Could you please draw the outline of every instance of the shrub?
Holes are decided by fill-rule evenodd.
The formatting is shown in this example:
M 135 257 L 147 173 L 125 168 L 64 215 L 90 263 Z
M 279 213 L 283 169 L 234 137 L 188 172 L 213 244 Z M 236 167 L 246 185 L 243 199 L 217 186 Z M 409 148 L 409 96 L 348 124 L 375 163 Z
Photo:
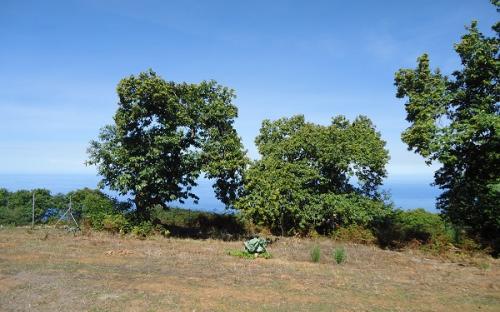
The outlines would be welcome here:
M 313 262 L 318 263 L 320 261 L 321 253 L 320 247 L 317 245 L 315 245 L 312 249 L 310 253 L 312 263 Z
M 246 233 L 245 221 L 237 214 L 220 214 L 209 212 L 183 209 L 179 208 L 170 208 L 166 210 L 160 207 L 158 207 L 152 211 L 151 216 L 154 224 L 163 226 L 168 228 L 172 236 L 183 237 L 212 238 L 233 239 L 241 236 Z
M 129 223 L 127 219 L 121 214 L 112 214 L 108 215 L 105 215 L 102 221 L 102 229 L 103 229 L 112 233 L 124 233 L 128 232 L 129 228 Z
M 375 242 L 376 238 L 372 232 L 372 231 L 362 226 L 358 225 L 352 225 L 345 227 L 340 227 L 335 230 L 332 235 L 332 238 L 343 241 L 347 241 L 360 244 L 370 244 Z
M 346 252 L 344 248 L 345 247 L 339 247 L 335 248 L 332 255 L 337 264 L 341 264 L 346 261 L 347 256 Z
M 90 220 L 93 228 L 99 230 L 103 229 L 103 220 L 106 214 L 107 215 L 113 214 L 115 202 L 110 197 L 99 190 L 96 190 L 87 188 L 83 188 L 67 193 L 66 200 L 72 199 L 72 211 L 76 219 L 78 220 L 83 217 Z
M 153 233 L 153 226 L 151 222 L 147 221 L 143 221 L 138 225 L 133 226 L 132 229 L 132 234 L 133 234 L 140 238 L 145 238 Z
M 418 209 L 405 211 L 401 210 L 397 210 L 377 222 L 374 227 L 377 238 L 379 242 L 382 246 L 397 247 L 405 247 L 410 241 L 418 242 L 418 244 L 429 244 L 433 242 L 444 245 L 449 244 L 453 238 L 450 232 L 441 216 L 424 210 L 425 209 Z

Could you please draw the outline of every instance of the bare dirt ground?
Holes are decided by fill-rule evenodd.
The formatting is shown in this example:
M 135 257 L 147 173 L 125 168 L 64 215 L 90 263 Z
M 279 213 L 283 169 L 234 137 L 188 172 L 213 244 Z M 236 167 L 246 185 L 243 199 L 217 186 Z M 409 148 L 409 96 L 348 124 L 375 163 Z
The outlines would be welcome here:
M 375 246 L 345 245 L 348 256 L 346 264 L 336 265 L 331 256 L 332 249 L 341 244 L 328 239 L 317 240 L 284 238 L 269 246 L 274 259 L 245 260 L 227 255 L 226 250 L 241 248 L 243 242 L 227 242 L 215 240 L 170 239 L 158 237 L 142 240 L 97 233 L 75 236 L 62 230 L 46 229 L 4 228 L 0 230 L 0 311 L 455 311 L 500 311 L 500 261 L 488 257 L 472 259 L 472 263 L 455 263 L 431 257 L 420 252 L 399 252 L 382 250 Z M 311 263 L 309 251 L 316 244 L 321 245 L 322 255 L 320 263 Z

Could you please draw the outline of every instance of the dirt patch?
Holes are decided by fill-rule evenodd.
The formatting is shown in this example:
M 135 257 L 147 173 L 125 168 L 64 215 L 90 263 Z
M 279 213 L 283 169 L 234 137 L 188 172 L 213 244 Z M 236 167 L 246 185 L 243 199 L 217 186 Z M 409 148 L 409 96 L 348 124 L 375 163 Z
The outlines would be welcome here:
M 22 284 L 23 284 L 23 282 L 17 278 L 13 277 L 5 276 L 0 275 L 0 292 L 6 292 L 11 290 L 17 287 Z

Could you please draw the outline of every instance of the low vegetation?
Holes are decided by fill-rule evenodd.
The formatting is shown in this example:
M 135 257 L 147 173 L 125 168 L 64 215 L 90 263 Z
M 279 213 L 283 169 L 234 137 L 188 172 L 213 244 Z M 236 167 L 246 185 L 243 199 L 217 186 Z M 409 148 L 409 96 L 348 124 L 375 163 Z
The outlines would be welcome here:
M 76 190 L 65 195 L 61 194 L 51 195 L 48 190 L 39 190 L 10 192 L 0 189 L 0 224 L 9 225 L 29 225 L 30 221 L 32 198 L 29 194 L 36 193 L 35 220 L 37 224 L 54 224 L 65 211 L 71 195 L 75 218 L 80 222 L 82 230 L 106 231 L 113 234 L 130 235 L 143 239 L 151 235 L 157 234 L 166 237 L 201 238 L 210 238 L 228 240 L 236 240 L 249 237 L 255 233 L 272 234 L 273 230 L 261 225 L 256 225 L 243 213 L 232 213 L 222 214 L 175 208 L 166 210 L 161 207 L 151 210 L 151 220 L 141 220 L 128 203 L 120 202 L 97 190 L 86 189 Z M 338 241 L 362 244 L 377 244 L 383 248 L 397 249 L 416 248 L 432 254 L 446 255 L 447 254 L 488 252 L 464 229 L 447 222 L 440 215 L 420 209 L 410 210 L 393 210 L 389 207 L 380 215 L 367 222 L 359 224 L 337 225 L 324 236 L 313 230 L 301 235 L 317 237 L 328 236 Z
M 317 245 L 316 245 L 311 249 L 310 253 L 311 261 L 317 263 L 320 261 L 321 257 L 321 248 Z
M 227 253 L 229 255 L 246 259 L 254 259 L 258 258 L 271 259 L 272 257 L 271 253 L 267 252 L 257 253 L 251 253 L 245 250 L 237 249 L 231 249 L 233 250 L 228 250 Z
M 335 261 L 337 264 L 341 264 L 345 262 L 347 258 L 347 254 L 344 247 L 336 247 L 333 252 L 333 257 Z

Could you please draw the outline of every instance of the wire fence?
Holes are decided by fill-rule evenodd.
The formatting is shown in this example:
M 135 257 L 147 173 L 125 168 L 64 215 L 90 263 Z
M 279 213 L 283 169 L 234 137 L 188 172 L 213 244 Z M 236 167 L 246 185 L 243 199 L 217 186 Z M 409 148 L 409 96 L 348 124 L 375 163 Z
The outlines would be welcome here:
M 82 201 L 72 201 L 72 193 L 52 195 L 50 191 L 45 189 L 22 190 L 11 192 L 5 189 L 0 189 L 0 225 L 26 226 L 30 225 L 33 226 L 39 224 L 53 224 L 57 225 L 70 224 L 78 228 L 85 211 Z M 94 190 L 87 190 L 90 192 L 99 192 Z

